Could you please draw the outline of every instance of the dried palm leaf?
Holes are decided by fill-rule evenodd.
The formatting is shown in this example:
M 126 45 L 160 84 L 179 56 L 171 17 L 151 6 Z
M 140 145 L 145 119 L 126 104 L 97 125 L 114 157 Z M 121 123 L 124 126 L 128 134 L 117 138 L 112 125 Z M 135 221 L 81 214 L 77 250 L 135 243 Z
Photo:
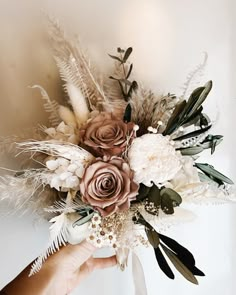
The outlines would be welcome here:
M 63 213 L 51 219 L 50 222 L 52 222 L 52 224 L 50 227 L 50 238 L 48 246 L 44 252 L 39 256 L 33 264 L 29 275 L 31 276 L 38 272 L 41 268 L 44 261 L 52 254 L 59 250 L 59 249 L 62 245 L 66 245 L 67 239 L 67 214 Z
M 77 46 L 67 40 L 64 33 L 57 22 L 50 20 L 50 35 L 52 43 L 55 59 L 60 71 L 61 78 L 65 83 L 65 90 L 67 90 L 67 85 L 72 85 L 80 90 L 87 102 L 88 107 L 92 110 L 96 109 L 100 110 L 102 107 L 102 105 L 106 105 L 109 101 L 105 95 L 103 89 L 101 85 L 100 80 L 85 55 L 81 50 L 79 42 L 77 42 Z
M 44 106 L 45 111 L 48 113 L 50 113 L 49 118 L 49 123 L 50 123 L 52 127 L 56 127 L 61 121 L 58 111 L 59 107 L 59 103 L 54 100 L 51 100 L 44 88 L 39 85 L 34 85 L 30 87 L 33 89 L 37 88 L 40 90 L 42 98 L 45 101 L 43 106 Z
M 184 82 L 183 91 L 181 97 L 185 99 L 188 99 L 193 90 L 199 86 L 199 83 L 200 85 L 202 81 L 201 81 L 204 74 L 204 70 L 205 70 L 207 64 L 208 56 L 206 52 L 204 52 L 203 61 L 198 65 L 187 75 L 187 79 L 185 83 Z

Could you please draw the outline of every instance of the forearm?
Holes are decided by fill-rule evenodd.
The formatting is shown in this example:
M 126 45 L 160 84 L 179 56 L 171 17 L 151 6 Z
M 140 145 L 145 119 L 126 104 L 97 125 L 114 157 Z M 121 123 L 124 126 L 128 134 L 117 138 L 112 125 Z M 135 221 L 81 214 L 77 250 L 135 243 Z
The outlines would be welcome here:
M 26 268 L 12 281 L 1 291 L 0 292 L 1 295 L 33 295 L 31 294 L 38 295 L 47 295 L 56 294 L 54 293 L 53 292 L 53 285 L 54 287 L 52 273 L 49 269 L 45 268 L 43 269 L 38 273 L 30 277 L 29 278 L 30 266 L 29 266 Z

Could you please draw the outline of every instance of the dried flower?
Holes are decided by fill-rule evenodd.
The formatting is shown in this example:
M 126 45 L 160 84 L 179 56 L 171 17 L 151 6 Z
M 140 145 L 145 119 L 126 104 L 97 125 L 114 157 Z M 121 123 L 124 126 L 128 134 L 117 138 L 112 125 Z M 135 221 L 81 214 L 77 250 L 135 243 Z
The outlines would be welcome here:
M 85 125 L 84 125 L 80 131 L 81 142 L 91 149 L 94 154 L 98 156 L 109 155 L 121 155 L 125 149 L 127 145 L 127 136 L 134 136 L 134 129 L 133 131 L 134 124 L 130 122 L 126 124 L 122 120 L 118 119 L 111 113 L 105 113 L 103 112 L 98 114 L 95 118 L 93 118 Z
M 138 186 L 133 180 L 133 173 L 130 168 L 128 164 L 122 158 L 114 157 L 113 156 L 110 160 L 105 157 L 102 159 L 98 159 L 86 169 L 80 184 L 80 190 L 82 197 L 83 202 L 87 203 L 95 207 L 101 214 L 101 215 L 106 216 L 118 211 L 127 210 L 130 206 L 130 202 L 135 199 L 138 192 Z
M 172 179 L 181 168 L 180 155 L 175 150 L 168 138 L 163 136 L 160 134 L 146 134 L 142 136 L 134 139 L 129 150 L 128 156 L 129 162 L 131 168 L 134 172 L 134 179 L 136 182 L 145 184 L 147 186 L 151 186 L 152 182 L 159 186 Z
M 48 135 L 48 139 L 53 140 L 64 142 L 66 142 L 74 144 L 78 144 L 79 140 L 79 137 L 77 133 L 77 129 L 74 126 L 65 124 L 66 123 L 62 122 L 55 128 L 53 128 L 53 127 L 45 129 L 44 132 Z

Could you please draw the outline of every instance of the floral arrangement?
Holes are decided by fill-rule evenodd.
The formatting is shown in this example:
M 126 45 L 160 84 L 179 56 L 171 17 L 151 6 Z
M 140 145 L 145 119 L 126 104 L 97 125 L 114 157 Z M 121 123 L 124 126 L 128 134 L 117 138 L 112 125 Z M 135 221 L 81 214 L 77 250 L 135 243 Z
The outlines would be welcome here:
M 196 267 L 193 255 L 176 241 L 163 234 L 166 225 L 173 222 L 172 216 L 177 215 L 181 206 L 192 203 L 207 202 L 211 200 L 223 202 L 233 200 L 230 188 L 233 182 L 210 165 L 198 161 L 199 153 L 208 149 L 213 153 L 223 136 L 210 134 L 212 122 L 203 111 L 203 104 L 212 88 L 212 81 L 194 89 L 187 99 L 170 94 L 158 95 L 144 88 L 142 84 L 131 80 L 133 65 L 128 61 L 133 50 L 117 48 L 117 55 L 109 55 L 115 62 L 115 73 L 105 81 L 100 78 L 79 46 L 66 40 L 64 34 L 56 23 L 52 23 L 51 37 L 55 59 L 60 71 L 67 97 L 63 106 L 50 99 L 45 90 L 38 85 L 32 87 L 40 89 L 45 103 L 45 108 L 50 114 L 49 119 L 52 127 L 40 127 L 40 139 L 17 142 L 17 148 L 30 159 L 31 165 L 13 174 L 1 177 L 1 199 L 12 200 L 17 208 L 27 206 L 32 210 L 47 212 L 50 217 L 50 240 L 47 248 L 32 266 L 31 275 L 38 271 L 47 257 L 68 243 L 76 244 L 86 239 L 97 247 L 112 247 L 116 253 L 120 268 L 124 270 L 130 252 L 135 253 L 135 248 L 139 246 L 152 247 L 159 267 L 169 278 L 175 279 L 170 263 L 190 282 L 197 284 L 196 276 L 204 276 L 203 272 Z M 133 254 L 135 264 L 134 275 L 141 266 L 137 255 Z M 185 94 L 190 90 L 191 83 L 187 83 Z M 189 79 L 196 75 L 201 66 Z

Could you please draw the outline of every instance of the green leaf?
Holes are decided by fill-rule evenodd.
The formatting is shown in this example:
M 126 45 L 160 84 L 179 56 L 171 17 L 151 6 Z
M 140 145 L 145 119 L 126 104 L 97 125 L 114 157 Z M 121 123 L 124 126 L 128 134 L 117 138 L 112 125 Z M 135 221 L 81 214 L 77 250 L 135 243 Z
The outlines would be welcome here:
M 141 183 L 139 189 L 138 195 L 136 196 L 136 200 L 140 201 L 145 199 L 145 197 L 146 199 L 151 188 L 146 186 L 145 185 Z
M 94 213 L 93 211 L 92 213 L 91 213 L 88 215 L 79 219 L 72 224 L 72 227 L 78 226 L 82 225 L 86 223 L 93 217 Z
M 168 196 L 172 202 L 174 206 L 174 207 L 178 206 L 182 203 L 182 199 L 180 195 L 177 192 L 170 188 L 163 188 L 160 193 L 160 194 L 163 199 L 164 196 Z
M 161 197 L 161 208 L 164 213 L 170 215 L 174 213 L 174 207 L 173 202 L 170 198 L 168 194 L 163 194 Z
M 168 135 L 175 131 L 178 126 L 178 121 L 180 116 L 185 108 L 186 104 L 186 101 L 184 100 L 176 106 L 169 120 L 165 130 L 163 133 L 163 135 Z
M 160 207 L 161 205 L 161 197 L 160 190 L 154 183 L 153 185 L 150 189 L 147 197 L 148 201 L 154 203 L 154 204 L 156 207 Z
M 120 62 L 121 64 L 122 62 L 122 61 L 119 57 L 112 55 L 108 54 L 111 58 Z
M 212 81 L 208 81 L 205 85 L 203 90 L 200 95 L 193 107 L 192 107 L 190 112 L 189 115 L 190 116 L 200 107 L 207 97 L 210 92 L 212 88 Z
M 132 109 L 130 104 L 128 103 L 126 107 L 123 119 L 124 122 L 130 122 L 131 120 L 131 115 Z
M 182 155 L 187 156 L 192 156 L 200 153 L 205 149 L 201 146 L 193 146 L 195 147 L 185 148 L 178 149 L 181 153 Z
M 138 85 L 136 81 L 133 81 L 128 92 L 127 96 L 128 98 L 131 97 L 133 91 L 135 91 L 137 89 Z
M 196 125 L 197 125 L 197 124 L 200 120 L 201 114 L 203 110 L 203 109 L 202 105 L 199 109 L 190 116 L 186 118 L 183 125 L 185 126 Z M 208 125 L 207 123 L 206 125 Z
M 227 183 L 233 185 L 234 183 L 233 181 L 218 171 L 214 169 L 214 167 L 208 164 L 199 163 L 195 163 L 195 166 L 210 177 L 211 176 L 225 183 Z
M 204 128 L 202 128 L 198 130 L 185 134 L 179 137 L 173 139 L 174 141 L 178 141 L 186 139 L 195 137 L 203 133 L 204 133 L 209 130 L 212 126 L 210 125 Z
M 175 277 L 165 258 L 160 249 L 160 247 L 159 247 L 155 249 L 154 250 L 156 258 L 157 261 L 160 268 L 166 275 L 168 277 L 171 279 L 174 279 Z
M 119 47 L 117 49 L 118 54 L 119 53 L 124 53 L 126 51 L 124 50 Z
M 201 182 L 208 182 L 212 183 L 214 180 L 210 178 L 210 177 L 203 173 L 199 172 L 198 175 L 200 179 Z
M 133 50 L 132 47 L 129 47 L 125 52 L 123 59 L 123 61 L 121 62 L 125 63 L 128 59 Z
M 147 228 L 145 229 L 149 243 L 154 247 L 152 248 L 158 248 L 160 242 L 159 237 L 159 235 L 153 228 L 149 229 L 151 228 Z
M 173 252 L 164 245 L 161 242 L 161 246 L 164 251 L 177 270 L 182 274 L 185 278 L 186 279 L 192 283 L 198 285 L 198 282 L 196 278 L 192 273 L 178 258 Z
M 201 146 L 205 149 L 206 149 L 210 148 L 211 150 L 211 154 L 213 154 L 215 152 L 216 146 L 220 144 L 223 140 L 223 136 L 221 135 L 208 135 L 201 144 Z
M 133 68 L 133 64 L 131 64 L 129 68 L 129 70 L 126 76 L 126 79 L 128 79 L 131 73 Z

